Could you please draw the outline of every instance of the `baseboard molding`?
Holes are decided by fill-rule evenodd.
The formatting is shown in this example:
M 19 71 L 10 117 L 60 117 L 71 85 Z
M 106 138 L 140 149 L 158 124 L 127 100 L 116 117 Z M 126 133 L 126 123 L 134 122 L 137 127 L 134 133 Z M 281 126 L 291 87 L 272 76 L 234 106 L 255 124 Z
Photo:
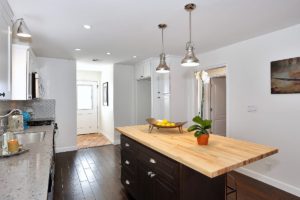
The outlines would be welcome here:
M 76 146 L 71 146 L 67 147 L 56 147 L 55 149 L 56 153 L 66 152 L 70 151 L 74 151 L 78 149 L 77 148 Z
M 298 188 L 294 186 L 277 180 L 259 173 L 255 172 L 255 171 L 244 168 L 240 168 L 235 170 L 236 171 L 245 175 L 253 178 L 260 181 L 275 187 L 280 189 L 297 196 L 300 197 L 300 188 Z

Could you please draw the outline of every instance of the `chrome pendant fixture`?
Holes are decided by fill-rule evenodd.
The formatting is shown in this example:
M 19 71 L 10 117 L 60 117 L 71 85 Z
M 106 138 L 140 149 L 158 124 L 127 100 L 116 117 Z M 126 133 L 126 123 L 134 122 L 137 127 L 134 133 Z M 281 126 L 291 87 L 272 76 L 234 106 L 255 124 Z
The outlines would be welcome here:
M 188 13 L 189 11 L 189 40 L 186 44 L 186 52 L 185 56 L 181 62 L 181 65 L 184 67 L 194 67 L 199 66 L 199 61 L 197 57 L 196 57 L 194 53 L 194 48 L 191 39 L 192 38 L 191 31 L 191 13 L 196 7 L 196 5 L 192 3 L 185 5 L 185 9 Z
M 18 23 L 16 22 L 20 21 L 16 33 L 17 36 L 23 38 L 31 38 L 31 35 L 25 23 L 23 18 L 19 18 L 21 19 L 17 19 L 15 23 Z
M 166 59 L 164 49 L 164 34 L 163 36 L 164 29 L 168 26 L 165 24 L 159 24 L 158 26 L 160 30 L 161 28 L 162 34 L 162 53 L 160 55 L 160 62 L 156 69 L 156 72 L 159 73 L 169 73 L 170 69 L 167 65 L 166 63 Z

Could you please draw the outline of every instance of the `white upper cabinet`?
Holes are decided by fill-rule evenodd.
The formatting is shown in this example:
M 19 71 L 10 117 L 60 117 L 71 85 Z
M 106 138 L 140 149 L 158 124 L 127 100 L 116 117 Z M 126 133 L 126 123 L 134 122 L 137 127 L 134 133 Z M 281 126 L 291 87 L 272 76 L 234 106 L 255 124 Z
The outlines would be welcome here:
M 12 27 L 11 20 L 12 14 L 6 10 L 8 5 L 4 4 L 4 2 L 0 1 L 0 99 L 10 99 L 11 97 L 11 44 L 11 25 Z
M 23 45 L 13 44 L 12 47 L 12 99 L 15 100 L 25 100 L 32 99 L 32 78 L 33 66 L 35 65 L 36 59 L 36 58 L 33 52 L 29 46 Z
M 150 70 L 151 65 L 150 60 L 146 60 L 136 64 L 135 67 L 135 74 L 136 80 L 139 80 L 149 78 L 151 77 L 151 68 Z

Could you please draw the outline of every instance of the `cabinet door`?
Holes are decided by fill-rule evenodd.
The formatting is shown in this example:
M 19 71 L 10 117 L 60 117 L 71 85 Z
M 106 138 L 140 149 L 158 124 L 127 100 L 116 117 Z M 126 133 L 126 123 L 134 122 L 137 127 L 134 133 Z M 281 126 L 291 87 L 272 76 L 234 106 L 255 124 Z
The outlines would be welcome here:
M 143 65 L 144 64 L 140 63 L 135 66 L 135 70 L 136 80 L 139 80 L 144 78 L 144 70 Z
M 144 200 L 153 200 L 154 198 L 153 190 L 154 188 L 154 179 L 150 177 L 153 172 L 149 166 L 150 165 L 143 162 L 138 162 L 138 184 L 139 182 L 138 189 L 139 199 Z
M 0 90 L 1 96 L 0 94 L 0 99 L 10 99 L 10 50 L 11 52 L 10 43 L 10 27 L 3 17 L 2 17 L 0 12 Z
M 158 175 L 156 176 L 155 176 L 153 188 L 154 200 L 174 200 L 179 199 L 178 194 L 177 196 L 176 190 L 171 187 L 168 183 L 159 177 L 159 175 Z

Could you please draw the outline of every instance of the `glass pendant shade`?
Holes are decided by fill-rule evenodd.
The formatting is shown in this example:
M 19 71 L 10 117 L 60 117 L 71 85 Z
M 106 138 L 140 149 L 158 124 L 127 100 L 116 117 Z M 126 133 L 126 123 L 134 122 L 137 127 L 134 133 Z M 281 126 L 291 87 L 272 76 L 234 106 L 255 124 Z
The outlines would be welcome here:
M 16 35 L 19 37 L 26 38 L 30 38 L 31 36 L 31 34 L 29 32 L 28 27 L 27 29 L 26 25 L 23 20 L 21 20 L 19 25 L 17 29 Z
M 199 61 L 197 57 L 196 57 L 194 53 L 194 49 L 191 43 L 188 42 L 187 44 L 185 57 L 182 59 L 181 64 L 184 67 L 195 67 L 199 66 Z
M 166 54 L 162 53 L 160 55 L 160 62 L 157 68 L 156 67 L 156 72 L 159 73 L 169 73 L 170 69 L 167 65 L 166 62 L 165 55 Z

